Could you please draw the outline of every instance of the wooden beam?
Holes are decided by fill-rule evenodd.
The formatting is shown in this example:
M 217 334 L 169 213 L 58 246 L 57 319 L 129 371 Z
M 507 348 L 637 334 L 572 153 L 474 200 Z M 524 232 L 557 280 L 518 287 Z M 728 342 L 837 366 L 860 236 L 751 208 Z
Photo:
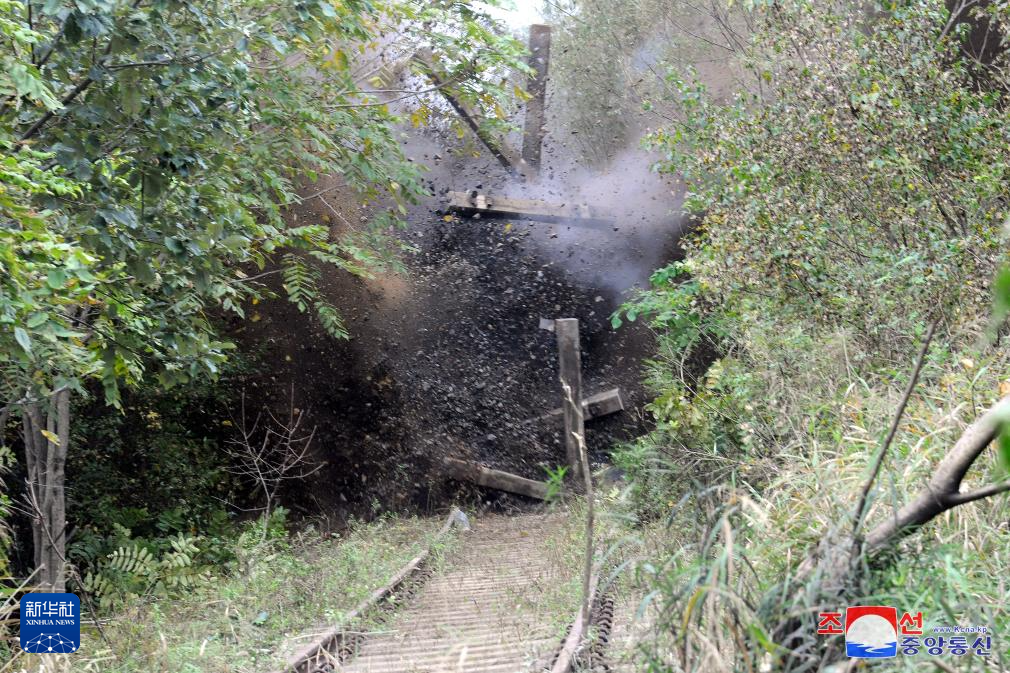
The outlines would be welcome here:
M 537 499 L 543 500 L 547 499 L 548 487 L 547 483 L 524 478 L 513 474 L 485 467 L 479 464 L 447 457 L 443 461 L 449 476 L 459 481 L 464 481 Z
M 587 204 L 573 203 L 558 204 L 540 200 L 498 197 L 473 191 L 469 192 L 449 191 L 449 210 L 466 214 L 479 214 L 490 217 L 520 217 L 550 222 L 575 222 L 603 224 L 612 224 L 615 216 L 608 210 Z
M 624 403 L 619 388 L 615 388 L 598 393 L 583 400 L 584 416 L 587 419 L 597 418 L 619 412 L 625 409 Z
M 586 421 L 623 411 L 625 408 L 620 388 L 616 387 L 595 394 L 583 399 L 582 403 L 584 420 Z M 564 409 L 560 407 L 552 410 L 541 416 L 525 421 L 525 423 L 530 423 L 552 419 L 562 419 Z
M 555 328 L 559 358 L 559 374 L 562 387 L 562 404 L 564 420 L 564 435 L 567 461 L 570 467 L 570 476 L 575 484 L 581 484 L 583 480 L 581 452 L 584 448 L 585 429 L 582 407 L 581 357 L 579 333 L 579 320 L 570 318 L 555 320 Z M 581 447 L 579 438 L 583 438 Z
M 450 82 L 441 71 L 433 64 L 430 53 L 426 51 L 419 51 L 413 55 L 413 60 L 420 65 L 429 79 L 447 101 L 501 165 L 511 172 L 522 175 L 526 166 L 523 160 L 504 140 L 496 138 L 484 129 L 481 123 L 482 116 L 451 91 Z
M 522 158 L 533 171 L 540 171 L 542 146 L 545 130 L 545 100 L 547 87 L 551 40 L 551 27 L 546 25 L 535 24 L 530 26 L 529 43 L 530 58 L 527 63 L 534 72 L 528 79 L 527 91 L 531 96 L 526 104 L 522 152 Z

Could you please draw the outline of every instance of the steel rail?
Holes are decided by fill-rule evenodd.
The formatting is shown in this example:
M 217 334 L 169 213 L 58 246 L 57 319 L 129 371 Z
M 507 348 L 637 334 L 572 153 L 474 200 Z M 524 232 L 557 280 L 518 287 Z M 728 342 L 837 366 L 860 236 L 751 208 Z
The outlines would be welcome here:
M 431 573 L 428 563 L 434 544 L 443 539 L 455 524 L 464 525 L 465 519 L 459 509 L 454 507 L 430 546 L 399 570 L 385 585 L 373 592 L 343 619 L 342 623 L 328 630 L 311 643 L 291 656 L 282 668 L 272 673 L 319 673 L 335 670 L 356 652 L 366 635 L 359 630 L 355 630 L 348 626 L 375 610 L 392 609 L 392 604 L 383 602 L 411 580 L 410 593 L 416 592 Z

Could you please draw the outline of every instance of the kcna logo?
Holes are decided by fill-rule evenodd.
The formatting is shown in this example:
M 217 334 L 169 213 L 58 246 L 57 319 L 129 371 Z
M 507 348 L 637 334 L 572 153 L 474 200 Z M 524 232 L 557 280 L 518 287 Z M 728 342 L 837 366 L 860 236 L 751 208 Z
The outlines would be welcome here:
M 898 644 L 897 639 L 897 608 L 881 606 L 853 606 L 846 609 L 845 617 L 845 630 L 846 654 L 850 657 L 874 658 L 896 657 Z
M 20 647 L 24 652 L 41 654 L 52 653 L 71 653 L 78 650 L 81 642 L 80 633 L 80 598 L 71 593 L 34 593 L 23 596 L 20 600 Z
M 990 656 L 991 638 L 986 627 L 965 627 L 953 626 L 933 627 L 933 634 L 966 634 L 949 636 L 934 635 L 923 638 L 923 619 L 921 611 L 914 614 L 905 611 L 899 619 L 897 608 L 889 606 L 849 606 L 844 612 L 844 632 L 842 628 L 843 612 L 819 612 L 817 633 L 825 635 L 840 635 L 844 633 L 847 657 L 856 658 L 883 658 L 896 657 L 900 648 L 902 655 L 913 656 L 923 649 L 930 655 L 940 655 L 946 653 L 961 657 L 970 651 L 979 656 Z

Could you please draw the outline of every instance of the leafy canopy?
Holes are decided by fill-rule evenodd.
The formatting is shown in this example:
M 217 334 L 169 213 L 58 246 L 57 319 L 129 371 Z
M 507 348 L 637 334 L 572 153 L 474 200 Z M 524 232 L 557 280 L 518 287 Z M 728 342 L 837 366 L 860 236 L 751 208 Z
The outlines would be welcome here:
M 649 137 L 651 145 L 665 154 L 657 169 L 682 175 L 690 188 L 686 207 L 703 218 L 697 234 L 691 238 L 689 267 L 705 288 L 732 303 L 770 308 L 798 318 L 847 325 L 874 347 L 901 346 L 895 338 L 941 312 L 969 318 L 989 311 L 987 284 L 1004 254 L 1000 231 L 1008 215 L 1006 186 L 1010 175 L 1010 127 L 1001 93 L 1009 86 L 1001 60 L 988 68 L 997 81 L 981 88 L 975 75 L 977 66 L 960 51 L 968 24 L 952 22 L 943 2 L 924 0 L 889 5 L 872 25 L 849 5 L 799 0 L 762 12 L 758 31 L 743 57 L 754 76 L 755 88 L 727 102 L 714 101 L 700 84 L 671 73 L 669 78 L 683 118 Z
M 279 262 L 290 298 L 302 311 L 313 311 L 331 335 L 346 336 L 340 313 L 317 293 L 318 264 L 361 274 L 389 262 L 396 249 L 385 233 L 423 189 L 418 170 L 401 152 L 382 73 L 397 59 L 418 48 L 427 48 L 462 97 L 483 109 L 508 105 L 500 72 L 519 65 L 522 48 L 467 2 L 432 3 L 409 0 L 300 0 L 292 3 L 263 0 L 0 0 L 0 31 L 12 47 L 4 52 L 0 84 L 0 319 L 0 361 L 5 399 L 19 399 L 29 387 L 78 386 L 83 377 L 101 378 L 108 401 L 117 403 L 119 383 L 137 381 L 153 361 L 164 385 L 215 372 L 229 344 L 217 338 L 206 316 L 213 309 L 242 314 L 242 302 L 263 292 L 255 279 L 270 264 Z M 322 175 L 336 175 L 364 200 L 385 206 L 367 226 L 335 236 L 321 223 L 287 226 L 284 209 L 300 201 L 295 188 Z

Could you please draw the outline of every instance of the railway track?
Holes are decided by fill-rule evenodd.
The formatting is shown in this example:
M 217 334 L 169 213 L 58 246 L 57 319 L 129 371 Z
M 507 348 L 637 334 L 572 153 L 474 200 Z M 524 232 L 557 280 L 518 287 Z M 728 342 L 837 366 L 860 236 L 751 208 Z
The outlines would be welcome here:
M 578 597 L 559 598 L 559 588 L 571 579 L 571 566 L 559 559 L 560 552 L 546 544 L 565 526 L 565 513 L 513 515 L 488 515 L 480 518 L 434 573 L 425 555 L 414 560 L 354 615 L 382 625 L 365 631 L 359 624 L 348 630 L 334 629 L 289 662 L 283 673 L 326 673 L 340 671 L 351 673 L 517 673 L 573 670 L 581 661 L 606 662 L 601 646 L 567 658 L 563 648 L 572 641 L 570 632 Z M 601 601 L 593 617 L 603 616 L 608 634 L 613 612 L 613 602 Z M 591 670 L 610 670 L 590 665 Z
M 356 656 L 340 669 L 349 673 L 411 673 L 443 671 L 470 671 L 482 673 L 514 673 L 530 670 L 556 647 L 558 635 L 550 625 L 551 607 L 543 604 L 546 588 L 568 578 L 560 576 L 563 570 L 544 553 L 543 542 L 562 522 L 560 515 L 526 515 L 513 517 L 489 516 L 477 521 L 458 552 L 450 559 L 446 568 L 423 587 L 412 601 L 389 623 L 389 632 L 367 638 Z

